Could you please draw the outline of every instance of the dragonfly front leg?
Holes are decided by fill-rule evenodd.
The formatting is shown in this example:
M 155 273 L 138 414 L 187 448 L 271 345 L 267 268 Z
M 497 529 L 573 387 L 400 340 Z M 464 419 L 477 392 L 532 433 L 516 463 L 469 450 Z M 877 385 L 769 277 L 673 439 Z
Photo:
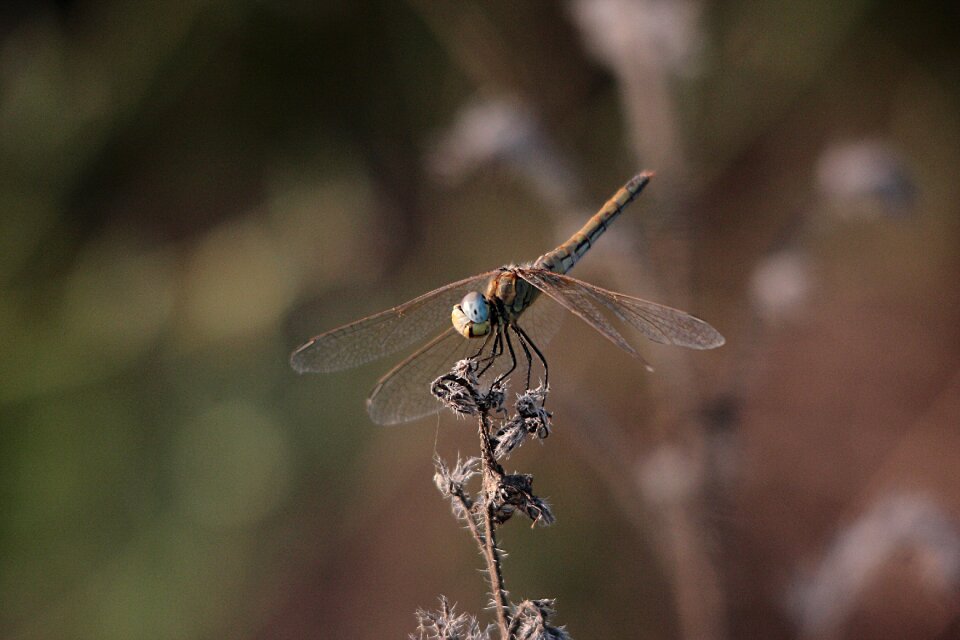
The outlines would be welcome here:
M 492 333 L 488 333 L 478 351 L 471 356 L 470 359 L 479 360 L 482 353 L 489 343 L 494 334 Z
M 481 370 L 478 372 L 477 377 L 481 378 L 503 352 L 503 338 L 500 325 L 497 325 L 494 343 L 491 353 L 487 357 L 480 359 L 480 362 L 485 363 Z M 489 341 L 490 337 L 488 336 L 480 350 L 477 354 L 478 357 Z

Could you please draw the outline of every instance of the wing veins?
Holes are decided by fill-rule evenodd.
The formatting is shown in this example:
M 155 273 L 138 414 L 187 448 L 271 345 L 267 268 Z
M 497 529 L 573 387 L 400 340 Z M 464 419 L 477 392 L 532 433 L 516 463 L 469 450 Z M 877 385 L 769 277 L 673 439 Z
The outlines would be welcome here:
M 435 411 L 417 411 L 415 416 L 401 407 L 390 407 L 391 397 L 377 401 L 384 389 L 388 389 L 391 382 L 396 379 L 401 379 L 407 367 L 418 362 L 432 350 L 451 337 L 461 338 L 454 328 L 450 327 L 436 336 L 427 343 L 409 355 L 380 378 L 367 399 L 367 409 L 372 419 L 379 424 L 386 425 L 409 421 L 440 410 L 441 406 L 437 401 Z M 442 364 L 450 361 L 465 342 L 455 340 L 452 347 L 440 358 L 435 361 Z M 425 384 L 423 389 L 412 389 L 407 391 L 418 396 L 413 398 L 414 402 L 421 400 L 430 393 Z M 438 371 L 437 376 L 442 375 Z M 389 413 L 394 415 L 385 415 Z
M 421 295 L 405 303 L 315 336 L 291 353 L 291 365 L 299 372 L 326 372 L 349 368 L 390 354 L 409 346 L 433 329 L 438 328 L 450 310 L 445 308 L 447 302 L 452 307 L 460 290 L 475 286 L 492 276 L 496 271 L 490 271 L 457 281 Z M 377 331 L 386 331 L 384 335 L 378 336 Z
M 707 349 L 721 346 L 724 342 L 722 335 L 706 322 L 684 311 L 642 299 L 611 291 L 565 275 L 537 269 L 523 269 L 520 274 L 525 278 L 529 278 L 536 287 L 537 278 L 550 281 L 555 285 L 561 283 L 571 290 L 575 290 L 590 298 L 611 313 L 621 321 L 635 328 L 651 341 L 697 349 Z
M 570 298 L 573 294 L 563 289 L 568 283 L 557 274 L 544 269 L 517 269 L 521 276 L 548 296 L 563 306 L 588 324 L 617 346 L 638 359 L 644 359 L 603 316 L 595 307 L 584 299 L 577 303 L 573 302 Z

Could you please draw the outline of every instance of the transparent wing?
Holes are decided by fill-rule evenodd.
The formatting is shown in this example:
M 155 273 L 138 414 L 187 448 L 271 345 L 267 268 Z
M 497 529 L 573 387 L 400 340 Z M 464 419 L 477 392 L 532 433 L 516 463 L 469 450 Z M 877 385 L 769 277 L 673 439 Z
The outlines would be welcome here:
M 483 348 L 482 357 L 490 354 L 494 342 L 492 338 L 485 344 L 481 339 L 466 339 L 451 327 L 414 352 L 381 378 L 367 400 L 368 412 L 374 422 L 385 426 L 411 421 L 437 412 L 443 407 L 431 393 L 430 388 L 434 380 L 449 371 L 457 361 L 476 354 Z M 498 357 L 493 366 L 484 374 L 482 381 L 488 382 L 511 365 L 509 355 L 505 353 Z
M 603 309 L 620 321 L 633 327 L 651 341 L 697 349 L 709 349 L 721 346 L 724 342 L 723 336 L 709 324 L 683 311 L 637 298 L 609 291 L 571 277 L 541 269 L 519 268 L 517 273 L 546 294 L 583 319 L 595 329 L 626 351 L 637 357 L 637 352 L 599 310 Z
M 479 288 L 496 272 L 491 271 L 452 283 L 422 295 L 406 303 L 316 336 L 295 350 L 290 357 L 291 366 L 298 372 L 329 372 L 350 368 L 396 352 L 415 343 L 429 334 L 442 328 L 444 321 L 448 324 L 452 307 L 460 300 L 467 291 Z
M 560 328 L 563 319 L 566 314 L 552 299 L 546 296 L 539 296 L 521 315 L 515 323 L 526 332 L 537 346 L 542 348 L 556 335 Z
M 589 290 L 581 288 L 572 283 L 580 282 L 543 269 L 518 268 L 517 272 L 524 279 L 571 312 L 578 316 L 612 342 L 638 359 L 643 360 L 639 353 L 631 346 L 597 308 L 595 298 Z

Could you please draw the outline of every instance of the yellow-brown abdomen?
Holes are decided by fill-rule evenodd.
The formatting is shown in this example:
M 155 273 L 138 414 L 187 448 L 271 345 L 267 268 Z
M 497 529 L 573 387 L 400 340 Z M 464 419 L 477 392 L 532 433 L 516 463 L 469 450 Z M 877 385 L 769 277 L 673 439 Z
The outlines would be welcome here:
M 552 251 L 544 254 L 532 266 L 563 274 L 567 272 L 578 262 L 610 224 L 643 189 L 649 181 L 653 173 L 645 172 L 636 176 L 613 195 L 587 223 L 568 240 Z

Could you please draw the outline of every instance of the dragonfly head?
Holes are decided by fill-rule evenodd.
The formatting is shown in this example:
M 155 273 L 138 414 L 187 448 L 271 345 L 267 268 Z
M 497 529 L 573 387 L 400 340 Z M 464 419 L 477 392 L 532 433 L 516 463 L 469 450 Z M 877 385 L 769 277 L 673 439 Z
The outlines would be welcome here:
M 488 301 L 478 292 L 474 291 L 465 295 L 461 302 L 453 307 L 451 318 L 454 328 L 462 335 L 468 338 L 487 336 L 490 330 L 490 310 Z

